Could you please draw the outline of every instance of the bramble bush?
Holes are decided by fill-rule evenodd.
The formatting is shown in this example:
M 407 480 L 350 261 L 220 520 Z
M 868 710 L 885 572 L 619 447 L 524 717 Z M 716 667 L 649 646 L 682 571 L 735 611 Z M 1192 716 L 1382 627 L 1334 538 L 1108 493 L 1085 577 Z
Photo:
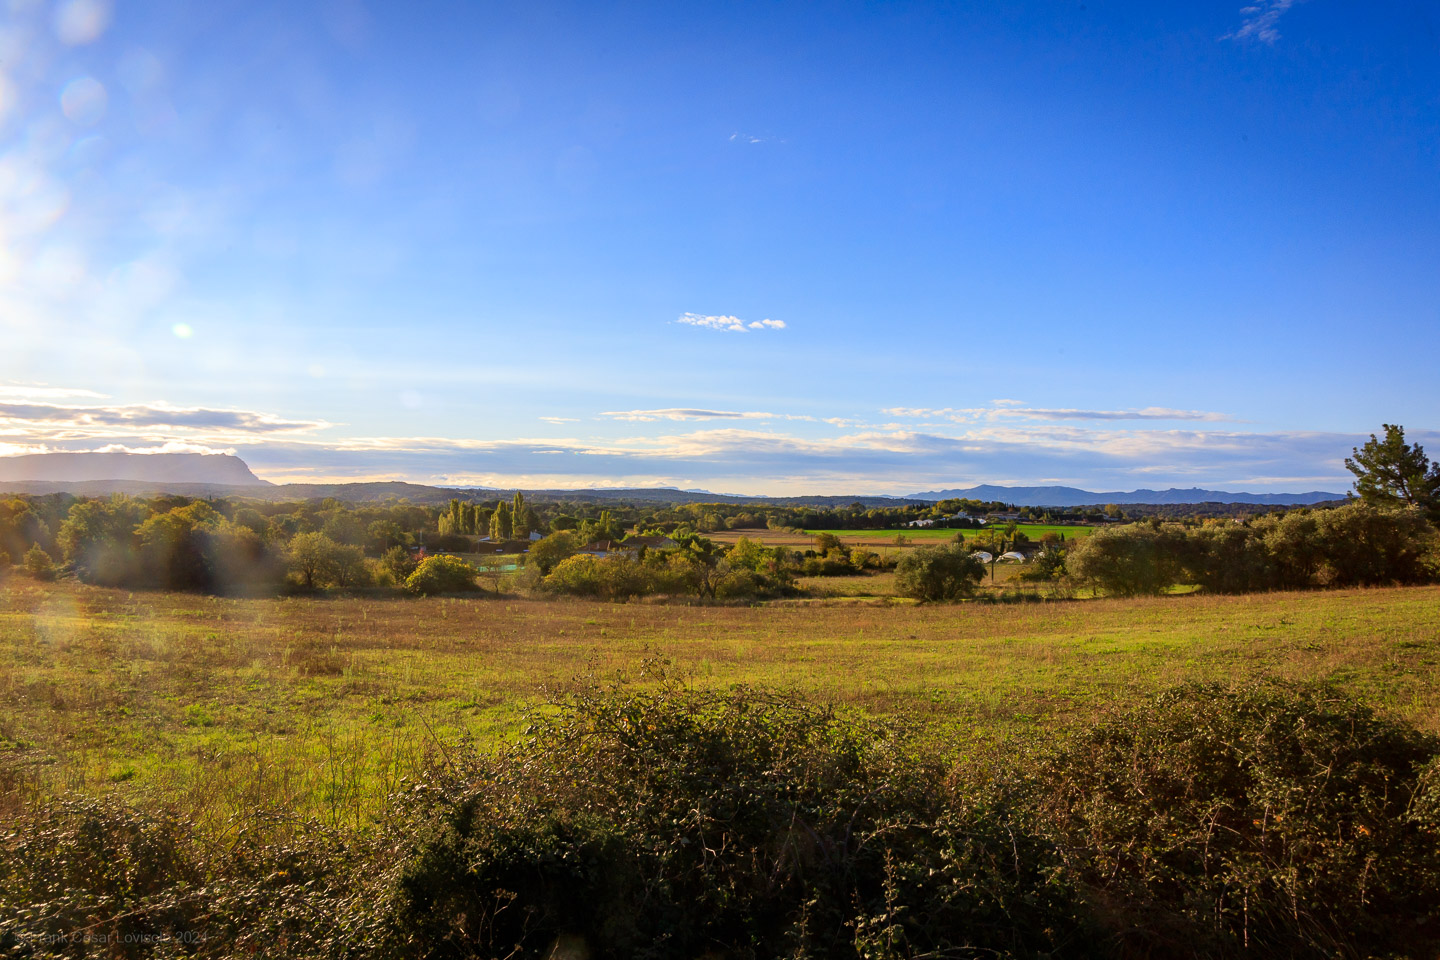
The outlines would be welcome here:
M 1325 690 L 1269 684 L 1230 689 L 1196 684 L 1165 693 L 1150 707 L 1119 713 L 1064 744 L 1033 773 L 1037 786 L 1037 819 L 1062 852 L 1069 872 L 1082 885 L 1127 955 L 1310 956 L 1405 955 L 1440 918 L 1440 825 L 1433 814 L 1440 799 L 1436 740 Z
M 1056 958 L 1435 956 L 1440 939 L 1440 744 L 1321 687 L 1186 685 L 1066 738 L 990 752 L 915 736 L 906 729 L 760 690 L 692 691 L 663 676 L 646 689 L 589 687 L 545 708 L 518 742 L 488 754 L 466 744 L 444 749 L 398 792 L 377 824 L 347 833 L 266 814 L 237 815 L 228 828 L 199 837 L 182 816 L 93 798 L 38 805 L 13 818 L 0 836 L 0 955 L 34 957 L 546 958 L 555 956 L 825 958 L 975 957 Z M 953 766 L 943 758 L 947 745 L 969 758 Z

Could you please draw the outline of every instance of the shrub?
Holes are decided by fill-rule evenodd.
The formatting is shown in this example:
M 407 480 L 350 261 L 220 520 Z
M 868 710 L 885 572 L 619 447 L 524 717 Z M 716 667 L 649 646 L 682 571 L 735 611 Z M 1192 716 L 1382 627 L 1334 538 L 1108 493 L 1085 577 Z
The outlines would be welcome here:
M 1230 690 L 1195 684 L 1164 694 L 1149 708 L 1115 716 L 1071 740 L 1035 774 L 1044 797 L 1037 805 L 1076 878 L 1090 888 L 1089 898 L 1105 912 L 1125 951 L 1140 955 L 1227 956 L 1247 949 L 1264 956 L 1351 956 L 1361 944 L 1370 956 L 1405 950 L 1407 940 L 1440 916 L 1440 824 L 1413 813 L 1411 804 L 1432 795 L 1437 741 L 1328 692 L 1273 685 Z
M 302 824 L 287 837 L 260 837 L 253 822 L 232 841 L 209 848 L 195 840 L 193 825 L 175 816 L 137 811 L 109 800 L 66 800 L 41 806 L 0 835 L 6 854 L 0 861 L 0 955 L 29 957 L 282 956 L 342 955 L 364 925 L 346 849 L 312 824 Z
M 1226 522 L 1219 525 L 1209 525 L 1188 532 L 1180 558 L 1190 579 L 1213 592 L 1238 593 L 1273 589 L 1280 578 L 1272 551 L 1259 532 L 1243 525 Z
M 396 585 L 403 585 L 414 572 L 419 562 L 407 547 L 400 545 L 395 545 L 385 551 L 381 558 L 381 564 Z
M 1318 516 L 1318 534 L 1324 546 L 1324 564 L 1319 577 L 1330 586 L 1375 585 L 1423 582 L 1431 574 L 1426 555 L 1435 548 L 1436 531 L 1419 508 L 1381 508 L 1362 503 L 1352 503 L 1340 508 L 1320 512 Z
M 473 565 L 459 558 L 446 555 L 437 555 L 424 558 L 405 581 L 405 590 L 418 595 L 429 595 L 470 592 L 478 589 L 476 579 L 479 573 Z
M 1069 549 L 1066 565 L 1072 574 L 1101 588 L 1109 594 L 1125 597 L 1162 593 L 1179 580 L 1184 534 L 1172 528 L 1158 530 L 1142 524 L 1098 529 Z
M 937 546 L 916 548 L 900 559 L 896 567 L 896 587 L 903 595 L 926 601 L 946 601 L 969 595 L 985 575 L 985 567 L 966 545 L 956 543 Z
M 500 758 L 467 757 L 419 786 L 393 828 L 405 841 L 382 921 L 393 937 L 385 952 L 414 957 L 506 956 L 539 958 L 558 954 L 622 957 L 753 956 L 757 957 L 1034 956 L 1074 943 L 1083 930 L 1066 886 L 1051 876 L 1058 863 L 1045 843 L 1023 830 L 1002 792 L 947 794 L 939 765 L 890 728 L 846 719 L 798 700 L 754 692 L 700 693 L 665 684 L 656 692 L 617 696 L 582 693 Z
M 23 562 L 26 571 L 29 576 L 37 580 L 46 581 L 53 580 L 56 574 L 52 558 L 38 544 L 34 544 L 24 555 Z

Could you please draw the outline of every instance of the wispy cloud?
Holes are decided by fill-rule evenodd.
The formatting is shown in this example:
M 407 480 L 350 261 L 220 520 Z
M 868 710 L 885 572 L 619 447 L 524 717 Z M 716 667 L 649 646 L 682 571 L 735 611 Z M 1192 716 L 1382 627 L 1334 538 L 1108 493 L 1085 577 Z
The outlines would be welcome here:
M 554 424 L 560 424 L 578 422 L 578 418 L 572 418 L 553 416 L 542 416 L 537 419 L 542 421 Z
M 129 431 L 163 428 L 228 436 L 239 434 L 285 434 L 311 431 L 330 426 L 326 421 L 288 419 L 270 414 L 244 410 L 178 407 L 163 403 L 116 405 L 73 405 L 36 402 L 0 401 L 0 431 L 9 436 L 53 436 L 60 430 L 67 436 L 103 437 L 117 428 Z
M 40 400 L 75 398 L 105 399 L 106 395 L 91 390 L 33 385 L 13 384 L 0 384 L 0 397 L 13 397 Z
M 607 411 L 603 418 L 636 424 L 629 436 L 489 439 L 455 437 L 337 435 L 337 427 L 322 420 L 242 410 L 151 404 L 73 404 L 0 400 L 0 456 L 52 451 L 235 452 L 264 478 L 275 481 L 401 479 L 418 482 L 530 487 L 664 485 L 771 494 L 892 492 L 967 486 L 982 482 L 1009 484 L 1062 483 L 1097 490 L 1194 485 L 1233 490 L 1290 487 L 1343 491 L 1349 484 L 1342 457 L 1364 437 L 1316 432 L 1260 433 L 1153 422 L 1211 415 L 1160 408 L 1119 411 L 1052 410 L 1026 406 L 987 406 L 974 413 L 960 409 L 894 408 L 888 412 L 905 422 L 877 425 L 840 417 L 825 418 L 757 411 L 681 407 Z M 779 421 L 812 421 L 842 428 L 785 430 Z M 1419 430 L 1413 439 L 1435 445 L 1440 435 Z M 1115 425 L 1115 418 L 1140 421 L 1130 426 Z M 945 422 L 920 424 L 915 417 Z
M 1241 8 L 1242 23 L 1239 29 L 1221 39 L 1252 40 L 1272 45 L 1281 37 L 1276 26 L 1283 15 L 1301 0 L 1261 0 L 1261 2 Z
M 1017 405 L 1020 401 L 996 400 L 993 407 L 963 408 L 933 408 L 899 407 L 885 408 L 882 412 L 900 418 L 930 420 L 946 420 L 958 423 L 969 423 L 1007 419 L 1041 421 L 1173 421 L 1234 422 L 1234 418 L 1227 414 L 1209 411 L 1185 410 L 1154 406 L 1127 410 L 1100 410 L 1073 408 L 1042 408 Z
M 766 319 L 747 322 L 735 316 L 721 315 L 704 315 L 693 313 L 684 313 L 675 322 L 679 324 L 732 332 L 746 332 L 750 330 L 782 329 L 786 328 L 786 323 L 780 320 Z
M 772 142 L 777 142 L 784 143 L 785 139 L 769 136 L 765 136 L 739 132 L 737 131 L 729 136 L 729 141 L 734 142 L 752 144 L 758 144 Z
M 666 408 L 646 410 L 614 411 L 601 412 L 600 416 L 608 419 L 637 422 L 645 422 L 662 420 L 681 421 L 728 419 L 755 419 L 762 420 L 775 419 L 776 415 L 771 413 L 750 411 L 746 412 L 683 408 Z
M 945 435 L 926 430 L 868 430 L 818 437 L 736 425 L 604 440 L 582 439 L 480 441 L 437 438 L 259 439 L 240 453 L 262 477 L 272 480 L 307 478 L 403 478 L 421 482 L 468 482 L 494 486 L 582 486 L 648 483 L 755 493 L 838 493 L 887 492 L 967 486 L 983 482 L 1008 484 L 1061 483 L 1099 490 L 1192 485 L 1234 490 L 1288 487 L 1305 477 L 1304 489 L 1345 490 L 1349 482 L 1341 460 L 1364 437 L 1312 432 L 1253 433 L 1209 430 L 1112 430 L 1063 425 L 998 424 Z M 1416 440 L 1433 443 L 1436 435 L 1418 431 Z

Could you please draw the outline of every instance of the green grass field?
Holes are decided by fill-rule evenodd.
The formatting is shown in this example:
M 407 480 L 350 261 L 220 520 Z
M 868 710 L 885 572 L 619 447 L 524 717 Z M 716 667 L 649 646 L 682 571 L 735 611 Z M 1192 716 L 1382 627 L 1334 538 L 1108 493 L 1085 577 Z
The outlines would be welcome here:
M 899 528 L 895 529 L 865 530 L 805 530 L 806 535 L 832 534 L 849 542 L 871 540 L 887 544 L 893 541 L 898 534 L 914 541 L 949 541 L 959 532 L 970 538 L 986 531 L 925 528 Z M 1087 526 L 1043 524 L 1017 524 L 1017 530 L 1036 542 L 1047 533 L 1063 534 L 1066 540 L 1086 536 L 1096 528 Z M 998 524 L 992 529 L 1003 530 L 1006 526 Z
M 345 822 L 360 821 L 419 759 L 464 735 L 486 741 L 516 735 L 528 710 L 587 676 L 635 672 L 646 658 L 667 658 L 697 686 L 748 684 L 786 689 L 862 711 L 911 718 L 952 744 L 1084 721 L 1102 704 L 1131 700 L 1187 678 L 1229 681 L 1258 676 L 1332 680 L 1391 714 L 1440 733 L 1440 587 L 1256 595 L 940 606 L 842 596 L 862 585 L 836 582 L 836 599 L 725 607 L 493 599 L 314 598 L 241 600 L 107 590 L 66 583 L 43 585 L 14 578 L 0 586 L 0 810 L 69 791 L 113 791 L 162 799 L 204 820 L 257 801 Z

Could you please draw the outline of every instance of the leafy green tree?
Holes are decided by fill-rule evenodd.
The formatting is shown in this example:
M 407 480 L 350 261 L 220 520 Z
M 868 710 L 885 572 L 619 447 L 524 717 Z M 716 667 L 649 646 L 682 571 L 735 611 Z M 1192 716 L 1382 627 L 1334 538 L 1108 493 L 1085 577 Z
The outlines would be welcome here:
M 80 577 L 88 582 L 115 585 L 133 582 L 137 575 L 139 562 L 136 530 L 151 512 L 147 505 L 130 497 L 117 495 L 107 500 L 83 500 L 73 505 L 60 528 L 58 538 L 65 560 L 72 565 Z
M 534 543 L 529 550 L 527 563 L 534 566 L 542 576 L 547 576 L 562 562 L 575 554 L 579 546 L 573 533 L 566 531 L 557 531 Z
M 896 587 L 903 595 L 926 601 L 948 601 L 969 595 L 984 576 L 985 567 L 966 545 L 948 544 L 915 548 L 902 557 L 896 566 Z
M 1356 477 L 1355 490 L 1361 500 L 1372 505 L 1383 507 L 1408 506 L 1422 508 L 1433 523 L 1440 524 L 1440 462 L 1432 463 L 1419 444 L 1410 444 L 1405 441 L 1403 426 L 1384 424 L 1384 439 L 1378 439 L 1373 433 L 1362 448 L 1352 448 L 1353 457 L 1345 459 L 1346 468 Z
M 384 555 L 389 551 L 398 547 L 402 549 L 410 544 L 412 538 L 398 523 L 392 520 L 378 520 L 371 523 L 367 530 L 367 538 L 370 548 L 377 553 Z
M 287 552 L 288 567 L 298 578 L 306 590 L 314 590 L 327 581 L 339 545 L 321 532 L 299 533 L 291 540 Z
M 371 572 L 365 561 L 363 550 L 358 546 L 350 544 L 339 544 L 333 552 L 327 572 L 330 582 L 343 591 L 363 588 L 372 585 Z

